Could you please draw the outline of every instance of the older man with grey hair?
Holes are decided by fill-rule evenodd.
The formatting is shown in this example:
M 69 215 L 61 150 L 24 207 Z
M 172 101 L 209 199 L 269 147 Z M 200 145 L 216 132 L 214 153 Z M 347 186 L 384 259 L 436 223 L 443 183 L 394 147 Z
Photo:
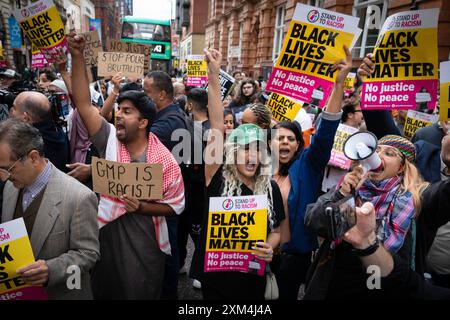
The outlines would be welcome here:
M 68 176 L 56 168 L 44 155 L 44 142 L 38 130 L 25 122 L 13 118 L 0 123 L 0 180 L 6 182 L 3 194 L 3 206 L 1 214 L 2 223 L 15 219 L 23 218 L 30 240 L 36 262 L 21 267 L 18 272 L 26 284 L 44 286 L 50 299 L 92 299 L 89 272 L 99 258 L 99 248 L 97 218 L 97 199 L 94 193 L 76 180 Z M 73 270 L 79 270 L 79 286 L 70 286 L 69 277 L 73 275 Z
M 48 157 L 55 167 L 62 171 L 66 172 L 66 166 L 70 161 L 70 148 L 68 139 L 62 128 L 57 126 L 54 122 L 52 116 L 51 105 L 47 97 L 39 92 L 30 91 L 20 93 L 16 98 L 10 111 L 10 117 L 21 120 L 30 124 L 39 130 L 43 138 L 45 155 Z

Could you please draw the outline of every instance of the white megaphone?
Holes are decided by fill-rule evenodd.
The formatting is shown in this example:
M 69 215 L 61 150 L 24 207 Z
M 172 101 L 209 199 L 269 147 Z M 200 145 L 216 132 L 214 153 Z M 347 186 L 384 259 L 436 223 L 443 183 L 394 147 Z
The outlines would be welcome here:
M 375 172 L 380 171 L 384 168 L 382 162 L 376 151 L 378 141 L 376 137 L 373 133 L 369 132 L 356 132 L 347 138 L 343 146 L 343 151 L 345 156 L 350 160 L 359 161 L 365 173 L 368 171 L 373 171 Z

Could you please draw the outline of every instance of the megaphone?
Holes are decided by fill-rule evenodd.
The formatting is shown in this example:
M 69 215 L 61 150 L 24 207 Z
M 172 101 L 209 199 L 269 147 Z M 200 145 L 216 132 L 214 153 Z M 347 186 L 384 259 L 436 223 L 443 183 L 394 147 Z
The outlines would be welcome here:
M 348 159 L 360 162 L 363 168 L 364 172 L 371 171 L 377 172 L 383 169 L 382 161 L 376 152 L 378 141 L 376 137 L 373 133 L 369 132 L 356 132 L 348 137 L 345 141 L 343 146 L 343 150 L 344 154 Z

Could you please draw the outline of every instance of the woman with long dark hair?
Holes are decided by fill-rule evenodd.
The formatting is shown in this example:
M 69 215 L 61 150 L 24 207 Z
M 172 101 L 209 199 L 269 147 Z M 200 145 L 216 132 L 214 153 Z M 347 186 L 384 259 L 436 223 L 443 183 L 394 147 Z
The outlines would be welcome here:
M 253 104 L 258 98 L 258 85 L 256 81 L 248 78 L 241 81 L 235 99 L 230 103 L 228 107 L 233 113 L 235 119 L 235 123 L 239 126 L 242 122 L 242 116 L 244 111 L 249 104 Z
M 282 122 L 277 125 L 271 141 L 271 150 L 278 166 L 274 176 L 281 190 L 286 211 L 287 221 L 282 222 L 281 231 L 281 254 L 280 265 L 276 275 L 280 291 L 280 299 L 296 301 L 301 284 L 305 282 L 307 271 L 311 264 L 312 253 L 318 246 L 316 234 L 307 230 L 304 224 L 304 218 L 307 204 L 316 202 L 324 170 L 329 160 L 336 131 L 340 121 L 343 92 L 343 83 L 352 66 L 352 55 L 345 46 L 346 60 L 338 61 L 332 68 L 340 70 L 335 81 L 335 85 L 327 103 L 326 111 L 322 112 L 322 122 L 307 149 L 303 149 L 304 145 L 300 125 L 286 123 Z

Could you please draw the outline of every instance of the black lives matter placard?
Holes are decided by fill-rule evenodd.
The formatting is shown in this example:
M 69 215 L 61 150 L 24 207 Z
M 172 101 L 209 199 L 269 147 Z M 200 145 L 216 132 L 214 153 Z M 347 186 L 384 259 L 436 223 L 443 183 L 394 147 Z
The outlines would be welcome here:
M 206 251 L 204 265 L 205 272 L 238 271 L 259 274 L 261 277 L 264 273 L 264 261 L 256 259 L 252 252 L 254 251 L 253 247 L 259 242 L 265 242 L 267 235 L 267 195 L 259 195 L 257 196 L 223 197 L 211 197 L 210 201 L 207 230 L 207 236 Z
M 419 111 L 433 110 L 436 105 L 438 85 L 438 63 L 437 28 L 439 9 L 428 9 L 403 12 L 388 17 L 381 30 L 374 51 L 374 71 L 364 82 L 361 97 L 361 108 L 366 109 L 415 109 Z
M 65 51 L 67 51 L 67 42 L 65 34 L 64 26 L 58 11 L 53 2 L 49 0 L 42 0 L 30 3 L 28 6 L 15 10 L 14 15 L 18 21 L 21 28 L 32 44 L 42 52 L 46 59 L 50 63 L 54 61 L 53 57 L 58 56 L 58 50 L 62 48 Z
M 125 194 L 130 197 L 142 200 L 155 200 L 162 199 L 163 187 L 163 181 L 162 164 L 130 163 L 121 163 L 93 157 L 92 164 L 93 190 L 97 193 L 107 195 L 118 198 Z
M 31 286 L 26 284 L 22 278 L 16 271 L 35 262 L 35 260 L 23 218 L 19 218 L 2 224 L 0 224 L 0 300 L 40 300 L 47 299 L 47 295 L 41 286 Z

